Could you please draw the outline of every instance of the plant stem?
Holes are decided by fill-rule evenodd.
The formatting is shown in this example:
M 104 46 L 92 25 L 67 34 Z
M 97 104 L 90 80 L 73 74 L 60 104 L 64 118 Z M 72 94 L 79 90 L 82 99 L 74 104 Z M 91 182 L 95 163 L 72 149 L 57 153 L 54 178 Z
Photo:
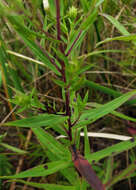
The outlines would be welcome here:
M 82 30 L 81 29 L 76 38 L 69 49 L 66 55 L 66 56 L 70 56 L 69 55 L 71 52 L 74 46 L 81 35 L 82 34 Z
M 68 117 L 68 125 L 69 129 L 68 129 L 67 133 L 69 137 L 70 141 L 72 141 L 72 132 L 71 127 L 72 129 L 71 118 L 70 102 L 70 94 L 69 87 L 68 85 L 65 89 L 65 104 L 66 114 Z M 61 54 L 62 52 L 64 56 L 65 55 L 61 39 L 61 35 L 60 20 L 60 0 L 55 0 L 56 4 L 56 14 L 57 30 L 57 39 L 60 40 L 60 44 L 59 48 L 61 52 Z M 67 83 L 66 76 L 65 68 L 65 64 L 63 60 L 59 60 L 59 61 L 61 65 L 61 69 L 62 79 L 64 83 Z
M 57 28 L 57 39 L 60 40 L 60 49 L 63 54 L 64 54 L 64 51 L 63 46 L 61 40 L 61 34 L 60 21 L 60 0 L 55 0 L 56 2 L 56 14 Z

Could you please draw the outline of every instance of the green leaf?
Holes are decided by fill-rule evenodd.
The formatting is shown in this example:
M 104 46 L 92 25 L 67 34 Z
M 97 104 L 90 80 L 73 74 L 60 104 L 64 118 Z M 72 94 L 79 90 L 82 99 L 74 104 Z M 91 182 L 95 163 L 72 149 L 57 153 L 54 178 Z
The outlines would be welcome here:
M 126 36 L 126 35 L 130 35 L 130 34 L 122 24 L 116 19 L 110 15 L 105 14 L 101 14 L 110 21 L 120 32 L 122 34 Z
M 117 175 L 115 176 L 111 179 L 109 181 L 107 186 L 108 188 L 112 186 L 120 181 L 130 177 L 130 176 L 136 169 L 136 163 L 135 162 L 129 165 L 128 166 L 128 167 L 122 171 Z
M 18 74 L 16 70 L 11 67 L 8 67 L 12 81 L 12 83 L 15 88 L 15 89 L 19 90 L 23 92 L 23 87 L 22 89 L 20 77 Z M 11 61 L 12 61 L 12 60 L 11 59 Z
M 107 38 L 104 40 L 96 44 L 96 47 L 100 46 L 101 44 L 113 41 L 117 40 L 122 41 L 135 41 L 136 39 L 136 35 L 134 34 L 130 35 L 124 36 L 120 36 L 112 38 Z
M 85 65 L 80 68 L 80 69 L 75 73 L 79 75 L 92 68 L 93 66 L 93 64 L 89 64 L 91 65 Z
M 63 88 L 67 87 L 66 86 L 66 83 L 65 83 L 61 80 L 53 79 L 53 82 L 59 86 Z
M 56 6 L 55 1 L 49 0 L 48 0 L 49 4 L 49 8 L 50 12 L 53 17 L 56 17 Z
M 13 165 L 11 165 L 9 160 L 7 156 L 1 153 L 0 156 L 0 176 L 9 175 L 13 172 L 11 172 L 12 166 Z M 0 179 L 0 183 L 1 185 L 1 181 Z
M 47 184 L 43 183 L 45 184 L 41 183 L 29 182 L 28 181 L 20 180 L 16 180 L 14 181 L 18 182 L 34 187 L 38 188 L 42 189 L 40 188 L 47 190 L 75 190 L 77 189 L 73 186 L 71 186 L 65 185 L 66 186 L 62 185 L 54 184 L 49 184 L 45 183 Z
M 121 36 L 112 38 L 108 38 L 103 41 L 100 42 L 96 44 L 96 46 L 100 45 L 104 43 L 117 40 L 122 41 L 132 41 L 136 40 L 136 35 L 135 34 L 131 34 L 133 35 Z
M 69 182 L 71 184 L 75 185 L 75 183 L 77 179 L 77 173 L 76 173 L 74 168 L 70 166 L 72 166 L 72 165 L 72 161 L 69 168 L 62 169 L 60 172 Z M 58 159 L 58 154 L 57 156 L 53 156 L 55 155 L 50 151 L 50 148 L 47 152 L 46 150 L 47 157 L 50 159 L 48 160 L 55 161 Z M 71 160 L 71 153 L 68 155 L 67 160 L 68 158 L 69 156 L 69 160 Z M 65 144 L 69 145 L 68 139 L 66 143 L 65 141 Z M 46 144 L 45 147 L 47 146 Z
M 70 51 L 71 51 L 71 52 L 79 46 L 79 44 L 81 44 L 83 40 L 86 33 L 85 31 L 81 31 L 77 30 L 77 32 L 76 30 L 74 34 L 67 45 L 67 47 L 65 51 L 65 54 L 68 55 Z
M 94 9 L 92 13 L 91 11 L 91 13 L 85 20 L 81 25 L 79 29 L 77 30 L 75 30 L 75 32 L 72 38 L 68 44 L 67 48 L 65 52 L 66 55 L 70 53 L 68 52 L 71 52 L 78 47 L 80 43 L 81 44 L 87 31 L 94 22 L 96 20 L 97 14 L 98 14 L 97 9 Z
M 136 122 L 136 118 L 131 117 L 124 114 L 116 111 L 113 111 L 110 113 L 122 119 L 128 120 L 131 121 Z M 97 103 L 91 102 L 90 105 L 92 107 L 98 108 L 99 107 L 103 105 Z M 88 103 L 88 105 L 89 105 L 89 104 Z
M 61 51 L 56 48 L 51 47 L 53 48 L 52 49 L 55 53 L 59 59 L 60 60 L 61 60 L 66 64 L 64 65 L 68 65 L 69 64 L 68 60 L 69 61 L 68 59 Z
M 136 118 L 131 117 L 119 112 L 115 111 L 114 111 L 110 113 L 112 113 L 112 114 L 122 119 L 128 120 L 131 121 L 136 122 Z
M 3 141 L 7 134 L 8 133 L 3 133 L 5 134 L 0 135 L 0 143 Z
M 105 0 L 98 0 L 98 1 L 95 6 L 97 7 L 101 5 Z
M 97 9 L 94 9 L 92 13 L 91 11 L 91 13 L 81 25 L 80 28 L 80 30 L 87 31 L 94 22 L 96 19 L 96 17 L 98 13 Z
M 41 128 L 34 128 L 32 129 L 35 134 L 37 137 L 40 143 L 42 144 L 43 148 L 45 148 L 49 150 L 49 151 L 53 153 L 53 157 L 55 154 L 56 158 L 61 159 L 65 160 L 63 159 L 70 160 L 71 158 L 71 156 L 69 150 L 55 139 L 54 137 L 45 131 Z
M 93 88 L 95 90 L 97 90 L 105 94 L 107 94 L 115 98 L 120 97 L 118 96 L 124 95 L 120 92 L 107 87 L 100 85 L 99 84 L 92 81 L 86 80 L 84 84 L 86 86 L 92 89 Z M 128 100 L 126 103 L 130 105 L 135 104 L 136 103 L 136 99 L 132 99 L 134 100 Z
M 105 178 L 103 182 L 105 184 L 110 180 L 113 174 L 114 166 L 113 165 L 114 161 L 113 156 L 109 156 L 111 157 L 108 157 L 105 163 L 105 169 L 106 167 L 105 172 Z
M 98 161 L 106 157 L 113 155 L 113 156 L 125 151 L 126 151 L 136 146 L 136 139 L 133 140 L 135 141 L 130 140 L 119 143 L 104 149 L 92 154 L 90 154 L 90 156 L 88 156 L 89 163 L 90 162 L 94 161 L 93 160 L 97 162 Z
M 76 126 L 76 127 L 81 126 L 87 124 L 89 124 L 106 115 L 109 113 L 110 113 L 119 107 L 124 103 L 130 98 L 134 95 L 136 94 L 136 90 L 129 92 L 109 102 L 98 108 L 85 111 L 81 116 L 79 121 L 77 125 Z
M 43 126 L 50 126 L 60 123 L 62 123 L 68 118 L 63 116 L 51 114 L 41 114 L 37 116 L 34 116 L 27 118 L 19 120 L 8 122 L 3 125 L 10 126 L 26 127 L 28 127 L 35 128 Z
M 0 177 L 0 178 L 7 179 L 14 179 L 21 178 L 34 177 L 38 177 L 50 175 L 62 169 L 67 168 L 70 164 L 70 162 L 62 161 L 63 160 L 59 161 L 51 162 L 37 166 L 31 169 L 29 169 L 27 170 L 14 175 L 8 176 L 4 176 Z M 48 169 L 45 169 L 46 168 Z
M 20 36 L 28 47 L 29 47 L 36 57 L 38 57 L 45 65 L 46 66 L 56 73 L 57 75 L 61 75 L 60 74 L 56 68 L 50 61 L 49 56 L 52 60 L 52 56 L 48 53 L 46 51 L 46 57 L 43 51 L 34 43 L 35 36 L 34 33 L 24 26 L 23 25 L 23 24 L 18 21 L 20 21 L 19 18 L 21 17 L 9 16 L 8 19 L 9 21 Z
M 80 0 L 80 2 L 82 6 L 84 11 L 87 12 L 89 7 L 88 1 L 86 0 Z
M 90 154 L 90 146 L 89 139 L 87 133 L 87 127 L 84 127 L 84 146 L 85 144 L 84 153 L 84 154 L 87 159 Z
M 84 54 L 78 57 L 79 59 L 83 59 L 81 58 L 85 59 L 91 56 L 100 54 L 113 52 L 114 53 L 126 53 L 126 51 L 113 49 L 108 49 L 106 50 L 100 50 L 89 52 L 91 53 Z M 91 64 L 90 68 L 92 66 Z M 89 65 L 88 64 L 88 66 L 89 66 Z
M 0 145 L 7 149 L 8 149 L 19 154 L 27 154 L 28 152 L 15 147 L 4 143 L 0 143 Z
M 63 17 L 64 15 L 64 0 L 60 0 L 60 16 Z
M 2 86 L 2 72 L 0 70 L 0 89 Z
M 75 173 L 75 171 L 74 167 L 69 167 L 71 168 L 66 168 L 62 170 L 61 169 L 61 173 L 70 183 L 71 184 L 75 185 L 75 183 L 77 179 L 77 173 Z
M 12 93 L 10 88 L 9 87 L 11 84 L 11 82 L 9 78 L 9 74 L 8 67 L 6 66 L 9 60 L 9 58 L 6 52 L 6 48 L 2 38 L 1 35 L 0 33 L 0 65 L 1 73 L 4 87 L 7 92 L 6 96 L 7 95 L 8 95 L 10 99 L 12 97 Z
M 83 103 L 86 104 L 88 100 L 88 98 L 89 92 L 87 91 L 83 99 Z
M 56 17 L 56 5 L 55 1 L 51 0 L 48 0 L 49 4 L 49 8 L 50 12 L 53 17 Z M 63 17 L 64 13 L 64 0 L 59 0 L 60 2 L 60 16 Z

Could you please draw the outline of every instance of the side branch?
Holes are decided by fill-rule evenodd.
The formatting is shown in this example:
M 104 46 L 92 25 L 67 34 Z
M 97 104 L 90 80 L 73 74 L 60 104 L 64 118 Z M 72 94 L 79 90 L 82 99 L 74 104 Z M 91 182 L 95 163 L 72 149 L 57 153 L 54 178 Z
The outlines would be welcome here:
M 81 29 L 76 38 L 69 49 L 66 55 L 66 56 L 70 56 L 69 55 L 71 52 L 74 46 L 82 33 L 82 31 Z

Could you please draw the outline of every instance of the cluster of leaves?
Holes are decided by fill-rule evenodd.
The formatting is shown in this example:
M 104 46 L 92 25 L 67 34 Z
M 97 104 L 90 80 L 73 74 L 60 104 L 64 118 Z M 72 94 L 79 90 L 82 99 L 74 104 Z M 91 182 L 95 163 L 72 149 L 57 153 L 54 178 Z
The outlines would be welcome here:
M 128 72 L 135 76 L 135 72 L 130 68 L 133 66 L 126 63 L 125 67 L 122 61 L 131 60 L 135 63 L 135 58 L 132 51 L 128 57 L 125 57 L 126 50 L 125 45 L 127 45 L 130 52 L 130 44 L 135 50 L 136 40 L 136 35 L 132 33 L 134 26 L 133 21 L 130 25 L 128 19 L 126 24 L 120 22 L 120 15 L 126 16 L 131 14 L 129 8 L 133 2 L 116 1 L 98 0 L 81 0 L 79 1 L 49 0 L 49 9 L 45 11 L 42 1 L 36 0 L 27 1 L 17 0 L 10 1 L 2 0 L 0 3 L 0 24 L 1 28 L 0 41 L 0 64 L 2 79 L 3 90 L 6 96 L 10 110 L 12 110 L 16 104 L 19 108 L 17 112 L 13 114 L 14 121 L 5 123 L 4 126 L 16 126 L 20 130 L 23 128 L 28 128 L 32 130 L 43 149 L 43 155 L 46 154 L 47 163 L 43 164 L 41 162 L 32 168 L 13 175 L 8 172 L 1 175 L 0 179 L 10 179 L 36 188 L 40 188 L 48 190 L 56 189 L 71 190 L 82 189 L 86 190 L 89 186 L 85 180 L 80 183 L 80 178 L 74 169 L 71 157 L 70 145 L 75 143 L 78 149 L 81 143 L 80 132 L 84 130 L 84 154 L 90 163 L 93 161 L 98 162 L 103 159 L 105 163 L 99 165 L 94 168 L 106 186 L 106 188 L 110 188 L 119 181 L 133 177 L 135 177 L 135 155 L 132 150 L 129 158 L 131 163 L 118 175 L 114 175 L 114 171 L 116 164 L 110 167 L 115 155 L 128 150 L 136 146 L 136 140 L 121 142 L 97 152 L 91 153 L 89 141 L 87 134 L 87 126 L 95 122 L 99 119 L 109 114 L 113 115 L 123 120 L 136 121 L 136 119 L 121 113 L 115 110 L 125 103 L 128 106 L 135 105 L 136 99 L 130 100 L 136 93 L 135 89 L 125 94 L 114 88 L 108 88 L 90 80 L 90 76 L 86 77 L 86 73 L 92 70 L 108 71 L 109 67 L 108 64 L 112 62 L 124 72 Z M 43 102 L 50 103 L 45 99 L 41 98 L 40 89 L 38 92 L 38 81 L 42 76 L 42 72 L 48 76 L 49 70 L 53 73 L 50 80 L 55 86 L 56 84 L 61 92 L 60 100 L 66 105 L 60 107 L 58 112 L 56 108 L 58 104 L 55 97 L 48 96 L 54 100 L 52 108 L 54 113 L 50 114 Z M 100 104 L 93 108 L 86 109 L 91 97 L 92 89 L 115 98 L 104 104 Z M 45 177 L 58 172 L 60 176 L 57 184 L 47 183 L 38 183 L 22 180 L 23 178 L 40 177 Z M 32 153 L 21 150 L 2 142 L 1 141 L 0 145 L 17 153 L 32 157 Z M 112 78 L 105 75 L 101 75 L 102 81 L 112 84 Z M 109 55 L 114 55 L 119 53 L 123 53 L 123 59 L 118 61 L 118 56 L 111 60 Z M 122 42 L 124 49 L 113 48 L 115 42 Z M 46 87 L 47 81 L 45 80 L 43 95 L 54 90 Z M 54 135 L 55 134 L 67 136 L 67 138 L 58 140 Z M 117 8 L 110 15 L 109 7 L 112 5 Z M 112 34 L 108 30 L 108 25 L 112 26 Z M 83 88 L 88 90 L 83 94 L 81 93 Z M 39 110 L 49 113 L 39 114 Z M 25 119 L 15 119 L 21 115 Z M 10 168 L 10 167 L 5 160 L 5 167 Z M 120 12 L 119 4 L 124 6 Z M 115 37 L 111 37 L 116 28 Z M 111 49 L 107 46 L 111 42 Z M 103 59 L 103 63 L 98 64 Z M 102 172 L 104 167 L 105 172 Z M 105 21 L 107 23 L 105 28 Z

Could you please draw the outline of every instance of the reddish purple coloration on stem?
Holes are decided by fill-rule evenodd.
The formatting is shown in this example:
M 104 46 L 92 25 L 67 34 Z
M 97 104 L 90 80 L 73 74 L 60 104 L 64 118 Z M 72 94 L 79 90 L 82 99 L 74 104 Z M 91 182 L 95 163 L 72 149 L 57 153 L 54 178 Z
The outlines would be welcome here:
M 57 26 L 57 39 L 60 40 L 61 40 L 60 34 L 61 36 L 60 23 L 60 4 L 59 0 L 56 0 L 56 12 Z
M 75 145 L 72 145 L 72 159 L 74 163 L 75 168 L 76 168 L 81 175 L 81 177 L 82 175 L 94 190 L 106 190 L 105 187 L 100 180 L 93 169 L 88 161 L 89 160 L 87 160 L 79 153 L 80 152 L 76 150 Z
M 69 138 L 71 142 L 72 141 L 72 137 L 71 126 L 72 128 L 71 120 L 71 116 L 70 101 L 69 87 L 67 86 L 65 90 L 65 104 L 66 112 L 66 116 L 68 116 L 68 126 L 69 128 L 67 132 Z M 59 48 L 62 54 L 65 56 L 65 55 L 62 42 L 61 41 L 61 34 L 60 19 L 60 0 L 54 0 L 56 4 L 56 14 L 57 30 L 57 38 L 60 42 Z M 59 61 L 61 65 L 61 73 L 63 82 L 65 83 L 67 82 L 66 80 L 65 65 L 64 61 L 59 59 Z
M 133 136 L 135 136 L 136 134 L 136 127 L 129 127 L 131 126 L 127 127 L 128 132 Z
M 136 134 L 136 127 L 134 127 L 134 124 L 129 121 L 127 121 L 127 129 L 129 133 L 133 136 L 135 136 Z
M 81 35 L 82 34 L 82 30 L 81 30 L 74 41 L 67 53 L 66 56 L 68 56 L 71 52 L 74 46 Z

